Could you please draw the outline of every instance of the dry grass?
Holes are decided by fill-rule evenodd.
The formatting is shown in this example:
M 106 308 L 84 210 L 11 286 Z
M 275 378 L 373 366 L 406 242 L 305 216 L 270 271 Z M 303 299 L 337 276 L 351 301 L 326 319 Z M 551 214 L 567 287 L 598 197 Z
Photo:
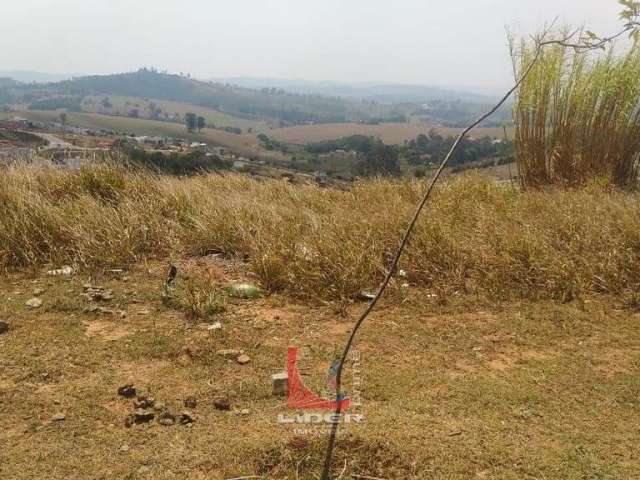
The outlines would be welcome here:
M 284 399 L 271 396 L 270 375 L 284 368 L 287 346 L 309 347 L 304 367 L 305 383 L 318 392 L 325 384 L 325 373 L 363 305 L 342 301 L 376 282 L 424 185 L 416 182 L 372 181 L 346 191 L 293 186 L 279 181 L 258 182 L 241 176 L 204 176 L 182 180 L 96 164 L 74 173 L 50 168 L 17 167 L 0 176 L 0 259 L 9 270 L 32 266 L 27 272 L 8 272 L 0 286 L 0 319 L 11 326 L 0 338 L 1 477 L 12 479 L 226 479 L 244 477 L 285 480 L 311 480 L 319 475 L 326 435 L 313 431 L 303 436 L 290 425 L 277 425 L 277 414 L 289 414 Z M 356 341 L 362 359 L 361 382 L 363 424 L 348 426 L 338 445 L 334 478 L 434 479 L 638 479 L 637 420 L 640 409 L 640 337 L 637 312 L 612 307 L 623 298 L 637 308 L 639 234 L 638 196 L 592 188 L 575 191 L 522 193 L 476 177 L 451 180 L 439 188 L 434 208 L 422 221 L 402 265 L 409 278 L 397 279 L 395 294 L 385 297 Z M 163 427 L 156 422 L 125 428 L 125 419 L 133 410 L 132 402 L 117 396 L 117 388 L 129 382 L 148 392 L 175 414 L 184 410 L 184 399 L 195 395 L 194 425 Z M 229 282 L 251 282 L 257 277 L 265 289 L 292 291 L 249 300 L 223 294 Z M 84 294 L 86 282 L 105 287 L 113 295 L 95 312 Z M 72 276 L 47 276 L 42 265 L 72 263 L 85 268 Z M 557 297 L 567 301 L 584 292 L 580 301 L 562 303 L 547 301 L 493 302 L 496 297 Z M 222 349 L 243 349 L 252 360 L 244 366 L 215 353 Z M 164 287 L 168 260 L 176 261 L 180 272 L 170 292 Z M 212 331 L 192 321 L 215 315 L 224 328 Z M 216 411 L 213 400 L 223 396 L 231 401 L 231 411 Z M 37 291 L 44 304 L 34 311 L 24 305 Z M 325 304 L 300 302 L 301 297 L 334 300 Z M 128 266 L 125 272 L 102 271 L 104 266 Z M 202 254 L 214 251 L 226 252 L 230 258 Z M 65 421 L 51 421 L 58 412 L 65 414 Z
M 405 123 L 386 123 L 378 125 L 369 125 L 358 123 L 334 123 L 288 127 L 274 130 L 268 134 L 278 140 L 298 144 L 304 144 L 332 140 L 353 135 L 362 135 L 378 137 L 387 144 L 402 144 L 406 141 L 415 139 L 420 134 L 428 135 L 430 130 L 434 129 L 442 136 L 456 136 L 463 130 L 459 128 L 445 127 L 432 125 Z M 474 130 L 473 136 L 479 137 L 487 135 L 493 137 L 502 138 L 504 134 L 501 128 L 481 128 Z
M 83 267 L 121 267 L 150 258 L 163 259 L 220 252 L 246 260 L 264 288 L 270 291 L 286 290 L 294 295 L 324 299 L 347 299 L 377 285 L 424 185 L 420 182 L 379 180 L 361 183 L 349 191 L 293 186 L 281 181 L 258 182 L 242 176 L 208 175 L 185 179 L 159 177 L 106 165 L 93 165 L 76 172 L 45 168 L 16 167 L 5 171 L 0 180 L 0 263 L 8 268 L 71 263 Z M 420 222 L 412 242 L 400 265 L 409 277 L 396 280 L 395 287 L 407 282 L 443 293 L 463 292 L 483 294 L 491 298 L 551 298 L 570 300 L 584 292 L 608 292 L 635 302 L 640 282 L 640 205 L 637 195 L 605 190 L 596 185 L 580 190 L 523 193 L 478 177 L 463 177 L 448 181 L 438 189 L 432 207 Z
M 537 186 L 550 184 L 581 185 L 595 176 L 620 187 L 636 187 L 640 166 L 640 47 L 637 43 L 625 55 L 616 55 L 612 47 L 606 54 L 596 55 L 590 52 L 577 52 L 559 45 L 544 51 L 528 77 L 519 88 L 514 113 L 518 165 L 524 185 Z M 512 47 L 515 69 L 520 75 L 531 62 L 535 51 L 533 47 L 524 43 L 517 49 Z

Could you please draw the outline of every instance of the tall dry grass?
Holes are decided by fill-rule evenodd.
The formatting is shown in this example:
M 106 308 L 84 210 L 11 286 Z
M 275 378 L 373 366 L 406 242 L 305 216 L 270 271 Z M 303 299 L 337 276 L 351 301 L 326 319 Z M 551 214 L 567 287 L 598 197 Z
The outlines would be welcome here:
M 7 169 L 0 177 L 0 264 L 8 268 L 70 263 L 89 268 L 123 266 L 148 258 L 164 258 L 220 252 L 244 258 L 266 289 L 325 299 L 347 298 L 379 283 L 424 185 L 416 181 L 372 180 L 345 191 L 291 185 L 281 181 L 257 181 L 237 175 L 210 175 L 181 179 L 134 173 L 110 165 L 98 165 L 75 172 L 23 166 Z M 431 208 L 420 221 L 412 241 L 400 264 L 409 274 L 408 281 L 444 292 L 475 292 L 493 297 L 571 298 L 581 291 L 633 295 L 640 290 L 640 199 L 639 195 L 605 190 L 596 185 L 580 190 L 523 193 L 478 177 L 460 177 L 440 185 Z
M 524 185 L 536 187 L 551 184 L 575 186 L 595 177 L 620 187 L 636 186 L 640 165 L 640 45 L 636 44 L 623 55 L 616 55 L 613 46 L 605 53 L 583 52 L 561 46 L 547 47 L 526 79 L 518 90 L 514 110 L 515 134 L 518 165 Z M 512 55 L 517 77 L 521 74 L 530 63 L 535 52 L 534 46 L 523 41 L 517 49 L 512 41 Z

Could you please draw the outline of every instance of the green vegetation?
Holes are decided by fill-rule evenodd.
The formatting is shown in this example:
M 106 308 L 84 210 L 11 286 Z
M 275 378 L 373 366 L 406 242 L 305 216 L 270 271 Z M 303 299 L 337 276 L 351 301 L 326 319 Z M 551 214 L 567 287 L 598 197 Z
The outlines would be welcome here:
M 450 162 L 451 167 L 455 167 L 489 158 L 497 160 L 502 157 L 512 157 L 514 152 L 512 143 L 507 141 L 497 141 L 487 136 L 481 138 L 465 137 L 460 143 Z M 453 145 L 455 137 L 450 136 L 446 138 L 438 134 L 435 130 L 431 130 L 428 135 L 421 134 L 414 140 L 408 141 L 403 150 L 403 155 L 411 165 L 420 165 L 426 162 L 434 164 L 441 163 Z
M 367 176 L 388 174 L 397 176 L 400 172 L 400 160 L 404 159 L 410 166 L 431 166 L 440 164 L 456 139 L 450 136 L 445 138 L 432 129 L 429 135 L 420 134 L 416 139 L 405 142 L 404 146 L 387 146 L 379 139 L 367 136 L 355 135 L 335 140 L 309 144 L 303 148 L 306 153 L 314 156 L 310 161 L 315 167 L 333 171 L 332 165 L 336 163 L 337 152 L 342 152 L 339 156 L 344 168 L 354 174 Z M 479 139 L 464 138 L 449 165 L 459 170 L 464 165 L 474 164 L 478 166 L 480 160 L 494 165 L 513 162 L 513 143 L 506 141 L 496 141 L 487 136 Z
M 185 154 L 174 152 L 169 153 L 161 152 L 151 152 L 141 149 L 136 148 L 129 151 L 128 155 L 131 161 L 152 170 L 173 175 L 190 175 L 221 170 L 230 170 L 232 165 L 230 161 L 224 160 L 214 155 L 208 156 L 198 152 L 193 152 Z
M 289 149 L 286 144 L 275 139 L 269 137 L 265 134 L 257 134 L 257 137 L 260 142 L 262 147 L 269 151 L 276 150 L 280 151 L 284 153 L 288 153 Z
M 194 113 L 190 112 L 189 112 L 185 114 L 185 122 L 187 129 L 189 132 L 193 132 L 196 130 L 197 126 L 197 117 Z
M 82 103 L 83 97 L 79 96 L 60 96 L 58 97 L 48 98 L 40 100 L 30 101 L 29 108 L 33 110 L 52 110 L 65 109 L 69 111 L 78 112 L 82 111 Z
M 415 109 L 412 113 L 412 117 L 426 123 L 431 123 L 440 124 L 449 127 L 465 127 L 470 124 L 479 117 L 483 113 L 490 109 L 492 105 L 485 102 L 473 102 L 457 100 L 436 99 L 432 99 L 425 104 Z M 497 127 L 506 122 L 510 123 L 512 119 L 512 104 L 506 104 L 497 111 L 492 117 L 481 124 L 484 127 Z

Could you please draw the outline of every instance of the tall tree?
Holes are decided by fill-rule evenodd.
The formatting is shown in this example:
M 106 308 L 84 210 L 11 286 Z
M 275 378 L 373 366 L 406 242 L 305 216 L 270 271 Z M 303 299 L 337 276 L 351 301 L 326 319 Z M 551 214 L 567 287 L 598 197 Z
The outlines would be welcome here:
M 188 131 L 192 132 L 196 130 L 197 126 L 197 115 L 191 112 L 189 112 L 185 114 L 185 123 Z
M 206 127 L 206 121 L 204 117 L 200 116 L 198 116 L 197 119 L 197 128 L 199 132 L 204 128 Z

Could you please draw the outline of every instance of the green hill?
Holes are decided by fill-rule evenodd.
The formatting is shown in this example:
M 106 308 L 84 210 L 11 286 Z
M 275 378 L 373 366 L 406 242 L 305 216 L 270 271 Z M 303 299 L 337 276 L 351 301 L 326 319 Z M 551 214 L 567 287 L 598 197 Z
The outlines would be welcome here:
M 274 119 L 285 124 L 343 122 L 348 121 L 396 120 L 404 114 L 395 107 L 373 105 L 336 98 L 305 94 L 292 94 L 276 88 L 256 90 L 228 84 L 201 81 L 179 75 L 162 73 L 152 69 L 142 69 L 135 72 L 101 76 L 88 76 L 55 83 L 10 85 L 0 90 L 4 92 L 4 101 L 25 104 L 35 110 L 53 110 L 62 108 L 72 111 L 82 111 L 82 100 L 87 96 L 104 95 L 114 95 L 180 102 L 210 108 L 246 119 Z

